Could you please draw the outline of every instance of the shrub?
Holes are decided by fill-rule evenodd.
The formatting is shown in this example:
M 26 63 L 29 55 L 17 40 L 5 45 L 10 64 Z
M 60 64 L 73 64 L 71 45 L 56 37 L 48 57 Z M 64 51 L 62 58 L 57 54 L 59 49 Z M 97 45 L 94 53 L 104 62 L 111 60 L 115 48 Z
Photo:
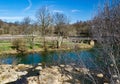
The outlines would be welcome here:
M 12 47 L 18 51 L 16 52 L 23 53 L 27 50 L 26 41 L 23 39 L 17 39 L 13 40 L 12 44 L 13 46 Z

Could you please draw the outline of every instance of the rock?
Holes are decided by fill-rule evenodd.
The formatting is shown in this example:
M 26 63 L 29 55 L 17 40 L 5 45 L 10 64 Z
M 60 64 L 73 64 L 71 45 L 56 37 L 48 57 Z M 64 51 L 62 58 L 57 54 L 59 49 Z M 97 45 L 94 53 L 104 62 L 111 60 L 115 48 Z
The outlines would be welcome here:
M 61 81 L 67 81 L 71 79 L 65 75 L 62 75 L 61 78 L 60 82 Z
M 47 68 L 43 69 L 40 73 L 39 80 L 40 80 L 40 84 L 63 84 L 59 81 L 61 77 L 61 75 L 57 68 Z
M 14 74 L 15 75 L 11 74 L 7 74 L 9 73 L 5 74 L 7 73 L 3 74 L 0 76 L 0 84 L 4 84 L 15 81 L 18 79 L 18 76 Z
M 37 76 L 31 76 L 33 77 L 28 77 L 27 80 L 28 83 L 26 84 L 39 84 L 40 81 L 39 80 Z
M 73 68 L 72 66 L 67 65 L 65 68 L 66 71 L 71 72 L 72 72 Z
M 95 43 L 92 39 L 90 42 L 91 47 L 92 46 L 96 45 L 95 44 Z
M 42 66 L 42 63 L 38 63 L 39 66 Z
M 89 69 L 85 68 L 81 68 L 81 70 L 88 72 L 89 72 Z
M 98 76 L 96 77 L 103 78 L 104 75 L 101 73 L 96 75 Z
M 80 72 L 84 74 L 88 74 L 89 73 L 89 69 L 85 68 L 80 68 Z
M 103 83 L 106 84 L 110 84 L 108 83 Z
M 118 76 L 116 75 L 112 75 L 113 78 L 118 78 Z
M 72 79 L 72 76 L 68 75 L 66 76 L 70 79 Z
M 21 71 L 23 72 L 17 72 L 16 71 L 17 75 L 22 76 L 20 75 L 25 75 L 29 72 L 25 71 Z
M 32 66 L 23 64 L 18 64 L 18 66 L 16 66 L 16 70 L 21 70 L 19 71 L 24 70 L 25 70 L 29 68 L 32 68 Z
M 27 73 L 27 71 L 16 71 L 15 69 L 17 66 L 7 65 L 4 65 L 0 66 L 0 74 L 1 72 L 0 77 L 0 84 L 5 84 L 11 82 L 13 82 L 20 78 L 20 76 L 28 74 Z M 14 68 L 12 67 L 16 67 Z
M 115 64 L 110 64 L 111 67 L 115 66 L 113 65 Z
M 38 66 L 34 69 L 38 70 L 42 70 L 42 67 L 40 66 Z
M 65 84 L 70 84 L 72 83 L 66 82 L 62 83 Z
M 76 83 L 74 84 L 80 84 L 79 80 L 77 81 L 75 81 L 73 80 L 74 78 L 73 79 L 74 75 L 73 77 L 71 73 L 70 75 L 71 72 L 74 73 L 73 68 L 72 66 L 68 65 L 64 66 L 66 65 L 62 65 L 60 66 L 65 68 L 61 70 L 60 67 L 56 66 L 47 67 L 43 69 L 42 66 L 38 65 L 35 69 L 33 69 L 30 67 L 34 67 L 33 66 L 21 64 L 18 65 L 11 66 L 9 65 L 0 65 L 0 84 L 5 84 L 11 82 L 13 82 L 20 78 L 21 78 L 21 76 L 25 75 L 29 72 L 26 71 L 30 68 L 31 68 L 31 70 L 28 71 L 30 71 L 34 74 L 34 72 L 38 70 L 40 75 L 36 76 L 32 76 L 27 78 L 26 77 L 28 84 L 71 84 L 72 82 L 73 81 Z M 83 69 L 79 68 L 79 70 L 86 71 L 90 71 L 87 69 Z M 66 70 L 65 74 L 64 72 L 64 70 L 65 69 Z M 31 71 L 32 69 L 33 71 Z
M 80 68 L 75 68 L 76 71 L 80 72 Z
M 62 68 L 66 66 L 64 65 L 60 65 L 61 68 L 62 66 Z
M 89 73 L 89 69 L 85 68 L 80 68 L 76 67 L 75 70 L 75 71 L 79 72 L 83 74 L 88 74 Z
M 32 68 L 32 66 L 23 64 L 18 64 L 18 67 L 23 67 L 28 68 Z
M 53 66 L 50 68 L 45 68 L 41 71 L 40 72 L 40 77 L 39 75 L 40 83 L 41 84 L 63 84 L 63 82 L 68 80 L 72 79 L 72 77 L 68 75 L 67 76 L 64 74 L 60 73 L 59 68 L 58 66 Z
M 119 84 L 120 84 L 120 82 L 117 78 L 116 82 Z

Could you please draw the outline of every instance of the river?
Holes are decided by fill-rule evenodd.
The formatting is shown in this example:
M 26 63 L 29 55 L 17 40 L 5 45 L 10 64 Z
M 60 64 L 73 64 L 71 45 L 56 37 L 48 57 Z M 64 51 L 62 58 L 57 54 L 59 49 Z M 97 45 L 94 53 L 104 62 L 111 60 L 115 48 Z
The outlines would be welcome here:
M 51 65 L 66 64 L 70 64 L 74 63 L 79 66 L 82 67 L 93 68 L 97 68 L 97 66 L 96 66 L 94 57 L 95 57 L 94 51 L 86 50 L 81 50 L 77 51 L 58 51 L 46 52 L 32 53 L 24 55 L 23 54 L 11 55 L 4 55 L 0 56 L 0 63 L 5 64 L 26 64 L 35 65 L 39 63 L 43 63 L 50 66 Z

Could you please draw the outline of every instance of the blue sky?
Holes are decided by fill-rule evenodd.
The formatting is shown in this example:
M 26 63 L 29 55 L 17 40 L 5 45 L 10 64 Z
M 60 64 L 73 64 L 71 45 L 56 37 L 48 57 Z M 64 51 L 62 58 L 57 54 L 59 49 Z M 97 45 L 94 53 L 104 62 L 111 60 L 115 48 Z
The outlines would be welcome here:
M 8 22 L 21 21 L 23 18 L 28 16 L 34 20 L 35 20 L 35 16 L 36 12 L 39 8 L 43 6 L 47 6 L 49 9 L 51 13 L 59 12 L 64 14 L 67 15 L 70 20 L 71 23 L 75 22 L 79 20 L 80 20 L 84 21 L 89 20 L 93 17 L 99 3 L 103 3 L 104 0 L 0 0 L 0 19 L 1 19 Z

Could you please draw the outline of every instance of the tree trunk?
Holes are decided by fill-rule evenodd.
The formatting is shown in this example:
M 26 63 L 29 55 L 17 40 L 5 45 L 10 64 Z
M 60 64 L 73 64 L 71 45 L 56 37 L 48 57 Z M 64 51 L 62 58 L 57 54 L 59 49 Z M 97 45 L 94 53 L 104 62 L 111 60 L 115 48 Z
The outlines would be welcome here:
M 57 44 L 57 48 L 60 48 L 63 40 L 62 36 L 60 36 L 59 38 L 58 36 Z

